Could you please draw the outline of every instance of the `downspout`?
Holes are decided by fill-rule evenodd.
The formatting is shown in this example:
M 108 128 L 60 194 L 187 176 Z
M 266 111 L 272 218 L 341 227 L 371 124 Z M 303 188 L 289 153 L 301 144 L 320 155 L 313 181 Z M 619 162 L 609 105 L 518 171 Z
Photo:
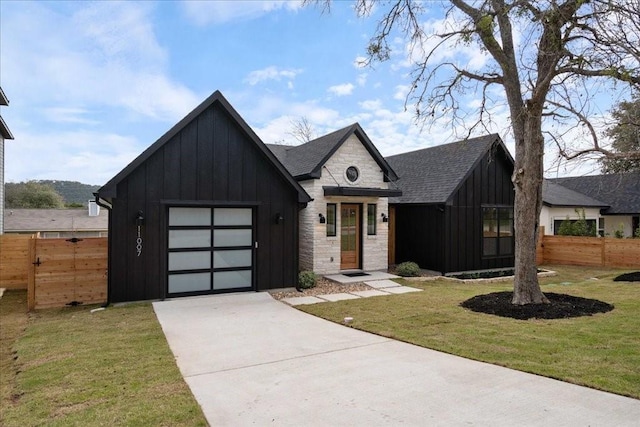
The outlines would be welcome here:
M 95 201 L 97 205 L 106 209 L 109 211 L 108 218 L 108 237 L 107 272 L 107 302 L 101 307 L 105 308 L 110 305 L 111 297 L 111 270 L 112 252 L 111 248 L 112 218 L 111 211 L 113 206 L 100 198 L 98 193 L 94 193 Z
M 294 230 L 295 236 L 295 240 L 294 244 L 295 248 L 294 255 L 294 260 L 295 266 L 294 271 L 296 272 L 295 283 L 296 291 L 300 292 L 304 291 L 300 288 L 299 279 L 299 251 L 300 249 L 299 244 L 300 238 L 299 215 L 301 210 L 307 208 L 307 203 L 299 203 L 295 220 Z

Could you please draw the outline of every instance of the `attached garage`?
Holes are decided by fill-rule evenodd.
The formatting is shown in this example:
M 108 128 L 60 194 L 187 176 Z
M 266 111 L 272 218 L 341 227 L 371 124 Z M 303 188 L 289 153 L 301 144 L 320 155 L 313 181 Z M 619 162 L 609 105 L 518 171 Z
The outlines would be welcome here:
M 98 203 L 109 209 L 109 302 L 132 301 L 239 291 L 254 291 L 296 286 L 298 270 L 298 213 L 310 200 L 309 196 L 287 171 L 220 93 L 218 90 L 95 193 Z

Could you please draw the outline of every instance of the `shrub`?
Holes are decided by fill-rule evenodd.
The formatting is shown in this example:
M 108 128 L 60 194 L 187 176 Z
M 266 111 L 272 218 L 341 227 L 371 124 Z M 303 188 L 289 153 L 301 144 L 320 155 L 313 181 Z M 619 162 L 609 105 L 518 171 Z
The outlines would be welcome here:
M 585 213 L 584 209 L 580 210 L 578 209 L 574 209 L 578 217 L 578 220 L 570 220 L 568 216 L 561 224 L 558 230 L 558 235 L 571 236 L 596 236 L 596 231 L 595 224 L 587 221 L 585 217 Z
M 315 287 L 317 278 L 315 273 L 312 271 L 300 271 L 298 278 L 298 284 L 300 289 L 309 289 Z
M 565 236 L 569 236 L 573 235 L 573 223 L 569 218 L 568 215 L 566 219 L 562 221 L 558 230 L 558 235 Z
M 625 224 L 621 223 L 617 226 L 619 227 L 614 231 L 614 237 L 617 238 L 621 239 L 624 238 L 624 225 Z
M 419 276 L 420 272 L 420 267 L 414 262 L 403 262 L 397 266 L 396 271 L 398 275 L 405 277 L 414 277 Z

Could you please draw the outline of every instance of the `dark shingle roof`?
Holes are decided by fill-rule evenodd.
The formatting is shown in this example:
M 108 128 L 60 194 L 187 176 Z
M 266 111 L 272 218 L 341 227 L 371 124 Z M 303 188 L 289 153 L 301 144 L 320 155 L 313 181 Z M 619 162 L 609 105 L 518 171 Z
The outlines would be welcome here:
M 5 232 L 43 232 L 52 231 L 56 232 L 61 231 L 107 231 L 108 227 L 108 211 L 105 209 L 100 210 L 98 216 L 89 216 L 86 209 L 5 209 L 4 216 L 5 228 Z
M 328 134 L 298 146 L 292 146 L 269 144 L 267 146 L 286 168 L 292 176 L 300 180 L 320 177 L 322 168 L 329 159 L 352 133 L 357 136 L 374 159 L 378 163 L 385 175 L 385 180 L 389 179 L 393 180 L 397 178 L 393 170 L 371 142 L 359 124 L 356 123 Z
M 611 174 L 576 177 L 558 178 L 547 180 L 553 183 L 603 202 L 603 204 L 610 207 L 603 212 L 606 214 L 636 214 L 640 213 L 640 171 L 635 173 Z
M 396 184 L 403 192 L 403 196 L 390 199 L 390 203 L 426 204 L 445 203 L 474 168 L 477 163 L 495 144 L 504 145 L 496 133 L 484 136 L 432 147 L 420 150 L 387 157 L 389 163 L 398 174 L 399 178 Z M 509 151 L 503 146 L 506 153 Z
M 542 191 L 543 203 L 550 206 L 562 206 L 566 207 L 570 206 L 583 207 L 609 207 L 606 203 L 570 189 L 546 179 L 543 182 L 543 189 Z

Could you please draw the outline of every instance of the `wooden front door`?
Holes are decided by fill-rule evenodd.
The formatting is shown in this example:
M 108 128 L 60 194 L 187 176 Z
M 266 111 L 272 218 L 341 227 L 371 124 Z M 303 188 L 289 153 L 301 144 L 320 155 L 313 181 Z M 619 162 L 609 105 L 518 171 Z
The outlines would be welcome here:
M 352 204 L 341 204 L 341 223 L 340 227 L 341 233 L 341 270 L 360 269 L 360 246 L 361 234 L 360 205 Z

